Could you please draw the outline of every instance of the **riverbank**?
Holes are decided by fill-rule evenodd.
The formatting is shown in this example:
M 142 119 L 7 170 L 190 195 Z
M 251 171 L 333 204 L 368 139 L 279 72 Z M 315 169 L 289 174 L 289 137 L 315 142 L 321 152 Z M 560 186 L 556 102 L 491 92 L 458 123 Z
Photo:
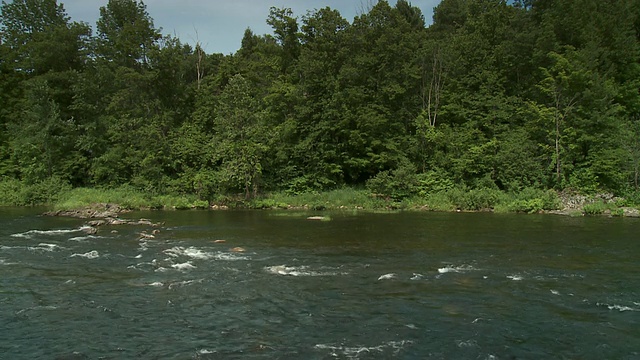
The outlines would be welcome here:
M 529 188 L 516 192 L 506 192 L 495 189 L 454 188 L 436 192 L 416 195 L 399 199 L 373 194 L 368 189 L 342 188 L 329 191 L 294 194 L 286 192 L 274 192 L 262 194 L 256 198 L 246 199 L 242 195 L 230 196 L 219 196 L 209 201 L 200 199 L 194 194 L 160 194 L 142 191 L 126 186 L 112 189 L 88 188 L 71 188 L 64 184 L 53 183 L 28 186 L 15 182 L 0 182 L 0 206 L 49 206 L 54 214 L 87 218 L 105 218 L 125 211 L 147 209 L 171 210 L 206 209 L 218 210 L 233 209 L 304 209 L 317 211 L 326 210 L 399 210 L 455 212 L 545 213 L 574 216 L 598 215 L 639 217 L 640 196 L 633 194 L 625 198 L 606 193 L 587 195 L 567 191 L 561 192 Z
M 330 191 L 296 194 L 281 192 L 268 193 L 256 198 L 247 200 L 240 195 L 220 197 L 212 201 L 203 201 L 192 195 L 156 195 L 135 190 L 130 188 L 102 189 L 79 188 L 67 190 L 58 194 L 54 201 L 44 204 L 52 208 L 48 215 L 69 216 L 83 218 L 115 218 L 121 213 L 133 210 L 178 210 L 201 209 L 221 210 L 232 209 L 283 209 L 319 211 L 328 210 L 354 210 L 377 211 L 404 210 L 413 211 L 466 212 L 524 213 L 545 213 L 572 216 L 599 215 L 614 216 L 640 217 L 637 205 L 626 199 L 608 194 L 584 195 L 567 192 L 556 192 L 551 190 L 525 189 L 517 193 L 508 193 L 493 189 L 456 189 L 400 199 L 378 196 L 364 189 L 344 188 Z

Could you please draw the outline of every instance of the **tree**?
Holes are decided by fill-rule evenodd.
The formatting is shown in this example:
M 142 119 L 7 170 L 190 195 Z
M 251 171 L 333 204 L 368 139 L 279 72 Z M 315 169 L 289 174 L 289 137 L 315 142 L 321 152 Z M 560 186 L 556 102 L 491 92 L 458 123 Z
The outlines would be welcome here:
M 2 10 L 0 14 L 0 46 L 6 49 L 3 58 L 6 67 L 26 77 L 42 76 L 51 73 L 63 73 L 73 70 L 78 71 L 82 69 L 86 53 L 87 41 L 90 34 L 90 29 L 86 24 L 71 22 L 62 5 L 58 5 L 55 0 L 22 0 L 9 3 L 2 2 Z
M 26 97 L 21 103 L 20 110 L 20 120 L 14 122 L 9 126 L 9 130 L 12 135 L 10 142 L 12 150 L 12 159 L 19 168 L 19 178 L 30 183 L 42 181 L 54 176 L 68 180 L 74 172 L 75 161 L 73 149 L 75 130 L 73 119 L 62 118 L 59 105 L 51 99 L 50 90 L 45 80 L 38 79 L 29 82 L 26 91 Z
M 258 194 L 260 177 L 262 171 L 262 157 L 266 150 L 265 143 L 265 130 L 262 124 L 262 120 L 256 99 L 251 96 L 250 84 L 240 74 L 232 77 L 219 98 L 219 103 L 214 125 L 215 131 L 215 140 L 220 167 L 221 177 L 228 185 L 230 189 L 242 188 L 247 199 Z
M 564 144 L 566 137 L 565 132 L 573 130 L 567 126 L 567 119 L 572 113 L 578 100 L 579 93 L 575 91 L 576 72 L 568 59 L 560 54 L 550 52 L 549 57 L 553 59 L 554 64 L 550 69 L 542 68 L 543 78 L 538 87 L 549 100 L 548 105 L 536 108 L 543 121 L 551 122 L 551 129 L 549 132 L 551 136 L 553 144 L 553 154 L 551 162 L 555 170 L 556 184 L 560 185 L 562 180 L 563 172 L 563 163 L 566 145 Z
M 286 73 L 298 58 L 300 52 L 300 48 L 298 28 L 297 18 L 293 18 L 293 11 L 289 8 L 283 8 L 279 9 L 271 6 L 267 22 L 273 29 L 277 43 L 281 48 L 281 65 L 282 73 Z
M 100 7 L 100 17 L 97 23 L 97 45 L 96 52 L 102 58 L 117 65 L 132 68 L 138 68 L 145 67 L 148 63 L 151 49 L 161 37 L 159 30 L 154 28 L 153 21 L 146 10 L 146 6 L 142 1 L 130 0 L 109 0 L 106 6 Z
M 90 28 L 85 24 L 71 22 L 62 5 L 52 0 L 21 0 L 10 3 L 2 2 L 0 18 L 1 85 L 4 91 L 1 97 L 0 128 L 6 128 L 7 139 L 0 139 L 0 148 L 4 149 L 0 159 L 13 163 L 6 172 L 34 181 L 44 180 L 47 176 L 60 176 L 72 181 L 76 179 L 78 168 L 68 160 L 74 157 L 73 136 L 77 128 L 71 105 L 76 94 L 74 88 L 80 72 L 84 70 Z

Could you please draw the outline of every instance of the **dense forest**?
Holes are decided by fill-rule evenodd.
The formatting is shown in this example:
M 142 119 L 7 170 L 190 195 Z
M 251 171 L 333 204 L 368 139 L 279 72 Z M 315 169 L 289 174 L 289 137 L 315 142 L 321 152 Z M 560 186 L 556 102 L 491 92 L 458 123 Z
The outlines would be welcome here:
M 328 6 L 299 15 L 286 8 L 272 8 L 266 19 L 274 33 L 260 36 L 247 29 L 236 54 L 208 54 L 156 29 L 142 0 L 108 0 L 95 27 L 71 19 L 56 0 L 15 0 L 0 7 L 0 181 L 27 184 L 66 184 L 72 187 L 132 187 L 145 191 L 194 194 L 207 201 L 219 194 L 240 194 L 249 198 L 268 191 L 299 193 L 355 186 L 395 198 L 453 189 L 498 189 L 509 193 L 530 189 L 571 189 L 583 193 L 610 192 L 623 195 L 637 192 L 640 173 L 640 0 L 444 0 L 434 9 L 433 24 L 427 27 L 421 10 L 404 0 L 393 5 L 381 0 L 350 21 Z

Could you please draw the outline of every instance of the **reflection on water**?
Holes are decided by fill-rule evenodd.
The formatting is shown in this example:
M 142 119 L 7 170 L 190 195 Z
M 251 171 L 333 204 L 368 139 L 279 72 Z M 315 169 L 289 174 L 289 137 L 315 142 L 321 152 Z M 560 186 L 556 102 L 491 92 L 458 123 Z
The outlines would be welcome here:
M 85 235 L 80 220 L 41 217 L 22 209 L 0 209 L 0 324 L 3 336 L 0 347 L 3 358 L 102 358 L 223 359 L 243 358 L 318 359 L 435 359 L 640 358 L 640 279 L 636 267 L 640 246 L 635 236 L 640 227 L 636 219 L 578 218 L 484 214 L 397 213 L 382 214 L 329 213 L 331 221 L 307 221 L 313 213 L 240 211 L 236 212 L 158 212 L 127 214 L 166 223 L 154 237 L 141 236 L 144 226 L 104 227 L 96 235 Z

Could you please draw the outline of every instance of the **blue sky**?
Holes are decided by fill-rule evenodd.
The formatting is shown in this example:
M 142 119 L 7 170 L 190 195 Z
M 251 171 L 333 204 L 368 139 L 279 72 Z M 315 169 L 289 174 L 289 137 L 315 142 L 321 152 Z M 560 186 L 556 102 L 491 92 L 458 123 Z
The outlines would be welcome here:
M 238 50 L 245 29 L 249 27 L 257 34 L 271 33 L 271 28 L 265 23 L 271 6 L 291 8 L 299 18 L 310 10 L 322 8 L 328 6 L 339 11 L 349 22 L 376 0 L 215 0 L 146 0 L 147 9 L 157 28 L 162 28 L 162 33 L 175 35 L 185 42 L 194 45 L 198 40 L 207 53 L 217 53 L 230 54 Z M 99 8 L 107 4 L 107 0 L 60 0 L 73 21 L 85 21 L 95 30 L 95 23 L 99 16 Z M 427 24 L 431 24 L 433 9 L 441 0 L 412 0 L 412 5 L 420 8 L 425 16 Z M 395 5 L 396 0 L 389 0 L 390 5 Z

